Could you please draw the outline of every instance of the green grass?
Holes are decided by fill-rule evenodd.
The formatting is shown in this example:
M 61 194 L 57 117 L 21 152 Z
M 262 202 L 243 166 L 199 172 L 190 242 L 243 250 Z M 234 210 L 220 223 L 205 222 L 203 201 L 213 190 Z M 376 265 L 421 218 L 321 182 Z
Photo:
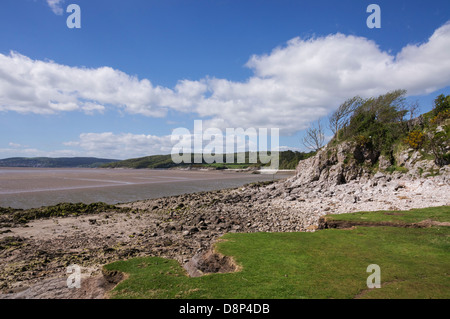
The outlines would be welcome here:
M 404 223 L 417 223 L 429 219 L 440 222 L 450 222 L 450 206 L 442 206 L 440 207 L 432 207 L 424 209 L 414 209 L 407 211 L 386 211 L 364 212 L 358 212 L 349 214 L 327 215 L 327 220 L 357 221 L 372 222 L 381 222 Z
M 368 227 L 357 227 L 352 230 L 341 230 L 337 229 L 321 230 L 314 233 L 272 233 L 226 234 L 216 246 L 218 251 L 233 258 L 242 267 L 239 272 L 224 274 L 212 274 L 197 278 L 189 278 L 177 262 L 156 257 L 140 258 L 117 262 L 104 267 L 108 270 L 116 270 L 130 274 L 129 278 L 118 285 L 111 293 L 111 298 L 180 298 L 199 299 L 225 298 L 254 299 L 347 298 L 426 298 L 450 298 L 450 245 L 449 241 L 450 227 L 439 226 L 428 228 Z M 398 219 L 404 222 L 417 221 L 430 218 L 441 221 L 449 221 L 450 206 L 411 211 L 404 215 L 387 215 L 383 212 L 347 214 L 336 216 L 340 218 L 393 221 Z M 367 289 L 366 281 L 369 274 L 366 270 L 369 264 L 378 264 L 381 269 L 381 289 Z
M 409 170 L 407 168 L 399 166 L 393 165 L 391 166 L 390 166 L 385 170 L 388 172 L 392 174 L 393 172 L 397 171 L 401 173 L 407 173 Z

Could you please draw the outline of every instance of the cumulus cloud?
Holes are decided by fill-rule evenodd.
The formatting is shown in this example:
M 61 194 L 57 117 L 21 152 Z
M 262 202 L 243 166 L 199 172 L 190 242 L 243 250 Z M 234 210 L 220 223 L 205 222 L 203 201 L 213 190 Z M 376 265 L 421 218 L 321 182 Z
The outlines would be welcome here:
M 173 92 L 169 89 L 153 86 L 148 79 L 141 80 L 109 67 L 104 67 L 93 69 L 64 66 L 51 61 L 36 61 L 12 51 L 9 56 L 0 54 L 0 111 L 13 111 L 25 113 L 51 114 L 66 111 L 84 111 L 88 112 L 104 110 L 104 105 L 113 105 L 130 113 L 156 117 L 161 117 L 165 115 L 167 109 L 163 107 L 165 98 Z
M 169 154 L 171 149 L 170 137 L 162 137 L 147 135 L 119 134 L 106 133 L 82 133 L 77 141 L 64 142 L 61 149 L 52 150 L 50 151 L 10 142 L 7 148 L 0 148 L 0 159 L 15 157 L 91 157 L 117 159 L 124 159 L 141 157 L 160 154 Z
M 90 156 L 109 158 L 119 159 L 134 158 L 152 155 L 163 154 L 170 154 L 172 147 L 171 136 L 157 136 L 141 134 L 133 134 L 129 133 L 115 134 L 111 132 L 105 132 L 103 133 L 85 133 L 81 134 L 78 141 L 73 141 L 64 143 L 65 146 L 80 149 L 80 153 Z
M 49 151 L 16 143 L 10 142 L 7 148 L 0 148 L 0 158 L 17 157 L 94 157 L 116 159 L 125 159 L 142 157 L 151 155 L 170 154 L 174 143 L 171 140 L 171 136 L 159 136 L 140 134 L 123 133 L 117 134 L 110 132 L 105 132 L 101 133 L 82 133 L 77 140 L 62 143 L 61 149 Z M 190 146 L 190 140 L 186 147 Z
M 88 113 L 102 112 L 107 108 L 114 108 L 128 113 L 154 117 L 165 117 L 169 110 L 194 114 L 205 120 L 205 127 L 225 128 L 230 127 L 255 127 L 280 128 L 283 134 L 290 134 L 304 129 L 313 121 L 328 114 L 345 100 L 356 95 L 367 97 L 382 94 L 395 89 L 407 89 L 409 95 L 427 94 L 450 85 L 450 24 L 448 23 L 436 30 L 425 43 L 406 45 L 396 56 L 381 50 L 374 41 L 362 37 L 340 34 L 305 39 L 295 38 L 267 54 L 252 56 L 246 65 L 254 74 L 245 81 L 239 82 L 215 78 L 204 78 L 197 81 L 180 80 L 174 88 L 155 86 L 147 79 L 140 79 L 109 67 L 91 68 L 70 67 L 50 61 L 37 61 L 13 52 L 8 55 L 0 55 L 0 111 L 48 114 L 73 111 L 80 111 Z
M 123 133 L 117 134 L 111 132 L 95 133 L 84 133 L 80 135 L 78 140 L 63 143 L 63 145 L 70 148 L 73 154 L 84 154 L 81 156 L 88 156 L 119 159 L 137 158 L 152 155 L 193 153 L 198 154 L 202 153 L 207 154 L 220 154 L 249 151 L 266 150 L 270 147 L 274 147 L 274 150 L 284 150 L 289 148 L 284 146 L 279 148 L 278 145 L 277 136 L 273 137 L 274 132 L 266 132 L 267 135 L 261 135 L 255 130 L 233 130 L 228 132 L 217 129 L 206 129 L 200 134 L 196 131 L 190 131 L 186 128 L 179 128 L 174 130 L 172 135 L 159 136 L 140 134 Z
M 53 12 L 58 15 L 62 15 L 63 14 L 63 10 L 62 5 L 64 2 L 64 0 L 46 0 L 47 2 L 47 3 Z
M 233 82 L 221 79 L 210 80 L 208 84 L 212 93 L 210 97 L 203 100 L 195 110 L 201 115 L 211 117 L 216 125 L 235 126 L 250 124 L 271 127 L 279 127 L 286 132 L 293 132 L 303 129 L 311 122 L 331 112 L 343 101 L 356 95 L 367 97 L 378 95 L 394 89 L 407 89 L 410 95 L 428 94 L 436 90 L 450 85 L 450 46 L 450 23 L 436 30 L 426 43 L 406 46 L 395 56 L 381 50 L 373 41 L 360 37 L 335 34 L 324 37 L 307 39 L 295 38 L 282 47 L 276 48 L 269 54 L 252 57 L 246 65 L 254 71 L 254 76 L 244 83 Z

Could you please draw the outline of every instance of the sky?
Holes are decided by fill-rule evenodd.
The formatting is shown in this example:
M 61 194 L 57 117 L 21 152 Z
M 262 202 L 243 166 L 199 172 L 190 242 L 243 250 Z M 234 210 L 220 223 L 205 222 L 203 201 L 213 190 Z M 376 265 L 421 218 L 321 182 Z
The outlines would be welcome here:
M 228 128 L 279 128 L 281 149 L 306 150 L 301 141 L 304 131 L 315 121 L 322 120 L 326 127 L 327 117 L 342 103 L 353 96 L 372 97 L 398 89 L 407 89 L 407 103 L 419 102 L 422 112 L 429 111 L 438 94 L 450 94 L 450 0 L 314 0 L 85 0 L 1 0 L 0 5 L 0 158 L 45 156 L 54 157 L 90 156 L 123 159 L 158 154 L 169 154 L 174 144 L 170 136 L 177 127 L 193 130 L 195 120 L 203 120 L 203 126 L 224 130 Z M 377 4 L 380 8 L 381 28 L 368 28 L 369 4 Z M 81 28 L 68 28 L 67 20 L 73 12 L 66 12 L 71 3 L 80 7 Z

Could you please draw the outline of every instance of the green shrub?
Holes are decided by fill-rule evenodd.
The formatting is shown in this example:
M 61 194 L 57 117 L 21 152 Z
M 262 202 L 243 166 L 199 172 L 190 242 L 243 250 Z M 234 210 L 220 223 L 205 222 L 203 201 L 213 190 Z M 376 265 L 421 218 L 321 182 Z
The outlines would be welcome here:
M 440 166 L 446 165 L 450 163 L 450 150 L 449 152 L 450 144 L 450 125 L 445 125 L 442 129 L 438 131 L 436 130 L 430 134 L 433 134 L 429 139 L 429 147 L 435 158 L 435 163 Z
M 407 112 L 403 107 L 405 90 L 397 90 L 378 97 L 368 99 L 360 106 L 356 109 L 350 119 L 349 123 L 343 130 L 344 139 L 352 138 L 361 146 L 365 146 L 381 153 L 388 154 L 391 152 L 394 145 L 405 133 L 406 127 L 403 122 L 403 118 Z
M 371 139 L 363 135 L 356 135 L 354 139 L 357 145 L 361 147 L 368 146 L 371 144 Z
M 440 112 L 434 117 L 430 120 L 430 124 L 433 125 L 438 125 L 442 123 L 447 119 L 450 118 L 450 109 L 447 109 Z
M 436 98 L 434 102 L 435 104 L 433 110 L 434 115 L 436 116 L 440 113 L 450 109 L 450 95 L 445 96 L 443 93 Z

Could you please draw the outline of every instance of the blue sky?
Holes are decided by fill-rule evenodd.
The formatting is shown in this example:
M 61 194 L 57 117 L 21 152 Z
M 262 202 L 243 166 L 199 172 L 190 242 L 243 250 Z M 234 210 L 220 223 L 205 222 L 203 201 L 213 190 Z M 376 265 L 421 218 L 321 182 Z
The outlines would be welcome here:
M 94 156 L 112 158 L 126 158 L 171 153 L 170 133 L 177 127 L 193 128 L 194 120 L 203 119 L 206 126 L 219 128 L 280 127 L 280 145 L 292 149 L 304 149 L 300 141 L 303 132 L 313 120 L 324 119 L 344 100 L 355 95 L 372 96 L 399 88 L 408 90 L 408 101 L 419 101 L 423 112 L 429 110 L 435 97 L 442 93 L 450 95 L 450 2 L 446 0 L 412 1 L 353 0 L 325 1 L 245 0 L 241 1 L 223 0 L 127 0 L 2 0 L 0 4 L 0 158 L 19 156 Z M 381 7 L 381 29 L 368 29 L 366 7 L 373 2 Z M 81 29 L 69 29 L 66 24 L 68 4 L 77 3 L 81 9 Z

